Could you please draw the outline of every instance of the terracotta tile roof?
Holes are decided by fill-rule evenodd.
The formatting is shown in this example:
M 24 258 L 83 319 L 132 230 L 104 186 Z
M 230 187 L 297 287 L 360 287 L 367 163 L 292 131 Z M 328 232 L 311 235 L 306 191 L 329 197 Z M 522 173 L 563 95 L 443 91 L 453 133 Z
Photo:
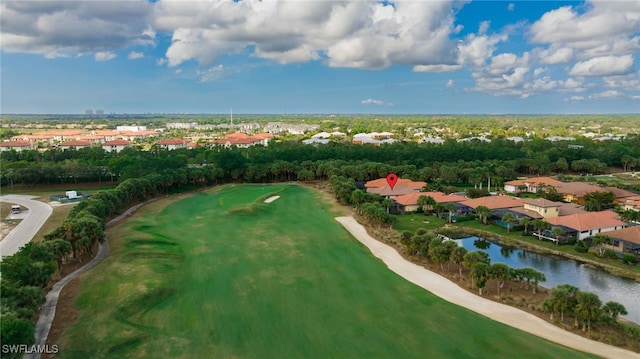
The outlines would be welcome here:
M 376 193 L 382 196 L 390 196 L 392 197 L 404 195 L 420 191 L 420 188 L 419 188 L 396 184 L 392 190 L 388 185 L 385 187 L 380 187 L 368 188 L 366 192 L 372 193 Z
M 606 232 L 606 235 L 612 238 L 623 240 L 634 243 L 640 245 L 640 226 L 633 226 L 635 227 L 630 227 L 622 229 Z
M 574 214 L 578 213 L 582 213 L 587 212 L 580 205 L 573 203 L 564 203 L 560 206 L 559 211 L 559 216 L 565 216 Z
M 173 139 L 168 139 L 162 140 L 157 143 L 160 145 L 181 145 L 186 144 L 190 141 L 183 139 L 175 138 Z
M 86 131 L 80 130 L 74 130 L 70 129 L 68 130 L 64 130 L 44 131 L 35 133 L 35 135 L 58 136 L 71 136 L 80 135 L 84 133 Z
M 1 143 L 0 142 L 0 147 L 31 147 L 35 145 L 32 142 L 28 141 L 5 141 Z
M 441 203 L 460 202 L 465 200 L 466 198 L 462 196 L 456 195 L 447 195 L 441 192 L 413 192 L 408 194 L 399 196 L 393 199 L 398 203 L 404 205 L 417 205 L 418 199 L 421 196 L 431 196 L 437 203 Z
M 255 135 L 252 137 L 259 139 L 264 139 L 273 138 L 274 136 L 272 134 L 268 133 L 260 133 Z
M 245 138 L 249 137 L 247 134 L 239 132 L 234 132 L 236 133 L 227 134 L 225 138 L 229 139 L 236 138 Z
M 635 209 L 636 209 L 640 210 L 640 196 L 636 196 L 632 197 L 629 197 L 625 199 L 624 204 L 625 206 L 629 206 Z
M 400 186 L 404 186 L 421 189 L 426 185 L 426 182 L 416 181 L 411 181 L 413 180 L 399 178 L 397 183 L 395 187 Z M 389 186 L 387 182 L 386 178 L 381 178 L 366 182 L 365 185 L 366 188 L 374 188 L 387 187 Z
M 583 231 L 601 228 L 619 226 L 625 225 L 627 223 L 618 219 L 619 217 L 614 211 L 601 211 L 599 212 L 588 212 L 578 213 L 566 216 L 561 216 L 547 219 L 547 222 L 552 225 L 560 225 L 580 231 Z
M 131 145 L 131 143 L 129 141 L 120 139 L 116 139 L 116 140 L 104 142 L 103 145 L 104 146 L 124 146 Z
M 82 140 L 76 140 L 72 141 L 69 141 L 61 144 L 60 146 L 64 147 L 73 146 L 90 146 L 91 144 L 91 142 Z
M 558 207 L 562 206 L 562 202 L 558 202 L 552 201 L 542 198 L 533 199 L 531 198 L 526 198 L 522 200 L 523 203 L 543 208 Z
M 489 196 L 466 200 L 460 203 L 474 209 L 480 206 L 484 206 L 490 209 L 498 209 L 519 207 L 523 207 L 523 201 L 517 198 L 510 196 Z
M 604 192 L 608 191 L 599 186 L 587 183 L 581 182 L 569 182 L 561 184 L 563 185 L 556 187 L 558 193 L 565 194 L 570 194 L 579 197 L 581 197 L 591 192 Z
M 638 196 L 637 195 L 637 194 L 626 190 L 615 187 L 602 187 L 604 190 L 613 192 L 616 198 L 620 199 Z
M 532 210 L 528 210 L 523 207 L 512 207 L 514 208 L 509 208 L 509 211 L 511 211 L 522 214 L 535 219 L 540 219 L 544 218 L 542 215 L 537 212 Z
M 557 187 L 565 183 L 549 177 L 535 177 L 521 180 L 516 180 L 510 181 L 503 183 L 506 185 L 511 185 L 516 186 L 528 184 L 533 187 L 544 184 L 544 185 Z

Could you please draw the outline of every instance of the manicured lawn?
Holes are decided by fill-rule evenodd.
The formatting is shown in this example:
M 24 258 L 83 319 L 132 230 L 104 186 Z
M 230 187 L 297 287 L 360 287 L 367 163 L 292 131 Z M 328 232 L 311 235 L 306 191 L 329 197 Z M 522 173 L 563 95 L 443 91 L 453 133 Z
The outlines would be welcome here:
M 370 358 L 468 358 L 555 357 L 574 358 L 589 357 L 487 319 L 439 299 L 396 275 L 347 233 L 318 202 L 321 196 L 310 189 L 294 185 L 286 186 L 235 185 L 192 195 L 168 205 L 161 201 L 144 208 L 127 222 L 109 231 L 111 253 L 107 260 L 89 272 L 82 283 L 76 305 L 82 312 L 81 317 L 60 340 L 60 358 L 170 358 Z M 261 201 L 274 192 L 282 197 L 269 204 Z
M 418 229 L 423 228 L 429 230 L 442 227 L 446 224 L 446 220 L 439 218 L 435 216 L 426 216 L 421 213 L 411 213 L 409 214 L 397 215 L 398 221 L 394 225 L 394 229 L 400 232 L 407 230 L 413 232 L 414 232 Z

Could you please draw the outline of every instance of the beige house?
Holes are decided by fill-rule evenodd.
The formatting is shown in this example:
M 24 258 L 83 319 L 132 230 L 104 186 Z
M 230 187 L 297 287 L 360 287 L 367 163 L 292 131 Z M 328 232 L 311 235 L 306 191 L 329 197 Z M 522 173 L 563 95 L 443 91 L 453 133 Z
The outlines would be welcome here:
M 129 141 L 118 139 L 119 140 L 108 141 L 103 143 L 102 146 L 103 149 L 108 152 L 114 152 L 118 153 L 123 150 L 123 149 L 131 146 L 131 144 Z
M 521 192 L 536 193 L 541 192 L 545 190 L 549 187 L 556 187 L 560 186 L 565 183 L 549 177 L 536 177 L 534 178 L 522 179 L 510 181 L 504 183 L 504 190 L 509 193 L 523 193 Z
M 79 149 L 91 146 L 91 142 L 87 141 L 79 140 L 73 140 L 75 141 L 70 141 L 63 143 L 60 145 L 60 149 L 65 150 L 75 149 Z
M 189 141 L 190 140 L 174 138 L 176 139 L 168 139 L 162 140 L 157 143 L 162 148 L 168 150 L 173 150 L 183 148 L 189 148 Z
M 541 198 L 533 199 L 527 198 L 522 201 L 524 205 L 525 210 L 528 210 L 536 212 L 541 215 L 544 219 L 558 217 L 560 214 L 561 202 L 556 202 L 548 200 Z
M 36 144 L 30 141 L 5 141 L 1 143 L 0 144 L 0 152 L 7 151 L 15 150 L 16 152 L 20 152 L 26 150 L 32 150 L 37 148 Z

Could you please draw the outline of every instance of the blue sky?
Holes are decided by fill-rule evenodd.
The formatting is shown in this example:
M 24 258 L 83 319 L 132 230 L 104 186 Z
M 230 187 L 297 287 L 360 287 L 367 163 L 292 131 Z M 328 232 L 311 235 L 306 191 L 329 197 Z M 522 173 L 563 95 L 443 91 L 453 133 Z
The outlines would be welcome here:
M 400 1 L 260 1 L 256 0 L 166 1 L 3 1 L 0 5 L 2 28 L 0 75 L 2 113 L 83 113 L 85 109 L 102 109 L 107 113 L 229 113 L 316 113 L 465 114 L 483 113 L 638 113 L 640 108 L 640 1 Z

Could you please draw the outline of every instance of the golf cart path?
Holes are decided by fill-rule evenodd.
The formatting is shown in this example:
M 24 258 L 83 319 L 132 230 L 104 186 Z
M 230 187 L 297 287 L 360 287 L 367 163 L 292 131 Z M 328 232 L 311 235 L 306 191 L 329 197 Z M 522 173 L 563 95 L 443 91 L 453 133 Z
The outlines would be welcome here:
M 427 290 L 437 296 L 447 301 L 458 305 L 502 323 L 559 344 L 581 351 L 607 358 L 617 359 L 626 358 L 640 358 L 640 354 L 610 345 L 588 339 L 564 330 L 533 315 L 513 307 L 495 302 L 471 293 L 445 278 L 420 266 L 406 260 L 392 247 L 376 240 L 367 233 L 365 228 L 352 217 L 337 217 L 336 220 L 361 243 L 368 247 L 374 256 L 380 259 L 387 265 L 389 269 L 411 282 Z
M 105 242 L 99 243 L 98 251 L 95 257 L 89 262 L 63 278 L 54 284 L 54 285 L 47 295 L 46 300 L 41 308 L 35 331 L 35 336 L 36 340 L 35 345 L 45 345 L 55 315 L 58 299 L 61 291 L 67 283 L 76 278 L 83 273 L 92 268 L 100 262 L 107 256 L 109 248 L 108 242 L 105 238 Z M 142 206 L 150 202 L 148 201 L 139 204 L 128 209 L 122 214 L 108 222 L 105 226 L 110 226 L 120 221 Z M 25 355 L 25 358 L 34 359 L 40 359 L 40 354 L 33 354 Z
M 0 243 L 0 257 L 10 256 L 16 253 L 19 249 L 32 240 L 37 233 L 52 213 L 52 207 L 45 203 L 38 201 L 32 199 L 38 196 L 18 195 L 0 195 L 0 202 L 14 203 L 28 208 L 29 212 L 25 217 Z

